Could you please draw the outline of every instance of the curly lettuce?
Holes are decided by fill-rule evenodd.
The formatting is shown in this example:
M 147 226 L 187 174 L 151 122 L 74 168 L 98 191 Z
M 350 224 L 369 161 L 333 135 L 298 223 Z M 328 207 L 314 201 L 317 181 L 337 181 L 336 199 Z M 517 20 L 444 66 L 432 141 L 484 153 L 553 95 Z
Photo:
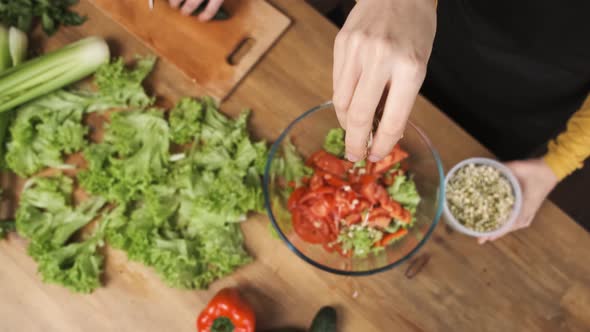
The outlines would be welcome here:
M 19 234 L 30 240 L 28 248 L 28 252 L 38 264 L 38 271 L 43 281 L 58 284 L 77 292 L 89 293 L 100 286 L 100 276 L 102 272 L 102 254 L 98 252 L 98 247 L 103 245 L 104 227 L 99 227 L 90 237 L 80 239 L 81 230 L 98 216 L 100 210 L 105 206 L 106 202 L 103 198 L 91 197 L 74 208 L 71 197 L 73 189 L 72 179 L 62 176 L 49 178 L 36 178 L 29 180 L 21 196 L 21 200 L 16 215 L 16 228 Z

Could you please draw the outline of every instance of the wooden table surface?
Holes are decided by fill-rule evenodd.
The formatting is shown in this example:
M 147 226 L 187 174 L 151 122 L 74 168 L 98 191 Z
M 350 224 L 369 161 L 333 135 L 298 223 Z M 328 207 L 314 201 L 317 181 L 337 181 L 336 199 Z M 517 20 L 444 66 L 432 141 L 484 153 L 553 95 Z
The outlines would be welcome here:
M 181 291 L 167 288 L 147 268 L 126 261 L 124 253 L 108 251 L 106 286 L 90 295 L 72 294 L 60 287 L 42 284 L 35 273 L 35 264 L 25 253 L 23 241 L 14 236 L 0 244 L 0 331 L 194 331 L 194 318 L 211 296 L 225 285 L 239 285 L 256 308 L 261 328 L 293 325 L 305 326 L 322 305 L 334 305 L 339 309 L 341 331 L 590 331 L 590 236 L 552 203 L 546 203 L 531 228 L 506 237 L 494 243 L 480 246 L 473 239 L 448 231 L 442 223 L 419 255 L 429 254 L 430 260 L 421 272 L 410 280 L 404 276 L 408 264 L 372 277 L 349 278 L 332 275 L 309 266 L 293 254 L 278 240 L 271 237 L 266 216 L 256 216 L 243 225 L 249 250 L 257 260 L 215 284 L 207 291 Z M 330 98 L 331 92 L 332 45 L 337 29 L 302 1 L 272 0 L 274 4 L 292 18 L 294 23 L 284 36 L 242 83 L 223 106 L 223 110 L 234 115 L 245 106 L 254 109 L 252 127 L 257 136 L 271 140 L 299 113 Z M 411 119 L 426 132 L 440 152 L 446 168 L 469 156 L 491 156 L 484 148 L 426 101 L 419 97 Z M 173 85 L 168 84 L 158 91 L 171 98 L 194 93 L 189 82 L 179 74 Z M 161 64 L 164 69 L 171 70 L 167 64 Z

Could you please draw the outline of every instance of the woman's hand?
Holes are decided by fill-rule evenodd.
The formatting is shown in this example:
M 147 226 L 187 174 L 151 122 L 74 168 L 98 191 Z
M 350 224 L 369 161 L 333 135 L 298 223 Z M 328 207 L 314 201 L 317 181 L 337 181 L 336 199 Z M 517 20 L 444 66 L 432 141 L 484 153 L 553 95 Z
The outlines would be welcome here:
M 376 161 L 386 156 L 402 136 L 408 117 L 425 76 L 427 63 L 430 56 L 436 29 L 436 5 L 434 0 L 359 0 L 336 39 L 334 49 L 333 86 L 334 91 L 333 100 L 340 124 L 347 131 L 346 140 L 347 158 L 352 161 L 358 161 L 366 156 L 367 143 L 376 109 L 385 90 L 389 87 L 383 115 L 371 148 L 369 160 Z
M 223 3 L 223 0 L 209 0 L 208 4 L 204 11 L 198 15 L 198 19 L 202 21 L 207 21 L 213 18 Z M 186 0 L 180 9 L 183 15 L 191 15 L 205 0 Z M 183 0 L 169 0 L 170 5 L 174 8 L 178 8 L 183 2 Z
M 543 159 L 530 159 L 532 160 L 518 161 L 505 164 L 512 170 L 519 181 L 522 189 L 522 196 L 523 200 L 521 212 L 512 228 L 502 234 L 492 237 L 480 237 L 478 241 L 481 245 L 487 241 L 493 241 L 501 237 L 510 232 L 530 226 L 538 210 L 544 201 L 557 184 L 559 180 Z

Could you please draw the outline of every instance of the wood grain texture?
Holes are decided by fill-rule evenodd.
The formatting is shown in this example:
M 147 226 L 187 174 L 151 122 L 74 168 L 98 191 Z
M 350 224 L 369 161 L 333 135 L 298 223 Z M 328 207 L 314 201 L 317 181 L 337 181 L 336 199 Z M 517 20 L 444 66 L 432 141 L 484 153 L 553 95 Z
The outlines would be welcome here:
M 216 291 L 227 285 L 239 285 L 257 312 L 261 329 L 292 325 L 305 327 L 322 305 L 333 305 L 338 308 L 341 331 L 504 331 L 589 331 L 588 307 L 590 276 L 590 238 L 587 233 L 551 203 L 547 201 L 531 228 L 506 237 L 494 243 L 480 246 L 471 238 L 449 231 L 441 224 L 421 252 L 430 256 L 428 263 L 410 280 L 404 276 L 409 264 L 375 276 L 358 278 L 339 277 L 313 268 L 298 258 L 268 232 L 268 219 L 264 216 L 255 216 L 243 225 L 248 249 L 256 257 L 256 261 L 215 284 L 207 291 L 182 291 L 166 288 L 148 268 L 127 261 L 123 252 L 107 250 L 106 286 L 91 295 L 76 295 L 56 286 L 42 284 L 35 273 L 35 265 L 25 252 L 25 243 L 15 235 L 0 244 L 0 331 L 194 331 L 194 318 Z M 251 126 L 256 136 L 272 140 L 301 112 L 331 98 L 332 42 L 338 30 L 302 1 L 274 0 L 273 3 L 294 19 L 294 24 L 222 106 L 224 112 L 235 115 L 245 106 L 254 110 Z M 484 148 L 424 99 L 418 97 L 411 120 L 423 129 L 438 148 L 446 168 L 467 157 L 491 155 Z M 150 81 L 152 89 L 169 102 L 185 95 L 198 95 L 199 91 L 183 74 L 166 61 L 161 61 Z M 112 27 L 95 26 L 109 21 L 92 12 L 90 23 L 80 28 L 63 30 L 49 46 L 56 45 L 89 33 L 100 33 L 118 41 L 118 50 L 125 55 L 147 51 L 132 38 Z
M 167 0 L 156 0 L 154 10 L 149 10 L 147 0 L 90 0 L 93 4 L 108 16 L 146 44 L 156 53 L 183 71 L 209 94 L 223 100 L 235 86 L 289 26 L 291 20 L 264 0 L 228 0 L 223 5 L 231 14 L 231 19 L 221 21 L 201 22 L 195 17 L 181 15 L 179 11 L 170 7 Z M 246 37 L 252 40 L 251 47 L 244 53 L 239 62 L 233 65 L 228 62 L 228 58 Z

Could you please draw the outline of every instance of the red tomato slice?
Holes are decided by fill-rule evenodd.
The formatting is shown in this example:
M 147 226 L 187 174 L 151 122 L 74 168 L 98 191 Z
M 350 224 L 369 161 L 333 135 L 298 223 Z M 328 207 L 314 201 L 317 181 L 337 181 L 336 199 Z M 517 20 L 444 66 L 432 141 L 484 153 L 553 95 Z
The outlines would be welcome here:
M 386 246 L 390 244 L 396 240 L 401 238 L 408 234 L 408 230 L 402 228 L 397 231 L 397 232 L 385 235 L 377 244 L 377 246 L 385 247 Z
M 383 204 L 383 208 L 386 209 L 389 213 L 390 217 L 398 219 L 401 216 L 402 206 L 397 202 L 393 200 L 389 200 L 388 204 Z
M 360 223 L 362 220 L 362 218 L 360 214 L 358 213 L 353 213 L 344 218 L 346 224 L 350 226 L 351 225 Z
M 405 159 L 410 155 L 405 151 L 398 145 L 396 145 L 389 155 L 384 158 L 375 164 L 373 171 L 373 173 L 382 173 L 388 171 L 391 167 Z
M 308 213 L 299 209 L 297 209 L 292 212 L 292 222 L 295 231 L 304 241 L 315 244 L 321 244 L 334 241 L 337 237 L 337 233 L 333 233 L 328 223 L 324 220 L 320 220 L 316 219 Z
M 316 173 L 312 177 L 309 184 L 311 190 L 314 191 L 323 186 L 324 185 L 324 181 L 322 176 Z
M 321 218 L 327 217 L 330 211 L 329 207 L 326 201 L 320 200 L 316 200 L 310 205 L 309 209 L 316 217 Z
M 397 219 L 401 222 L 407 224 L 411 223 L 412 217 L 411 218 L 411 213 L 406 209 L 402 208 L 400 216 Z
M 329 184 L 336 187 L 343 187 L 348 185 L 348 183 L 340 178 L 336 176 L 329 174 L 325 174 L 324 176 L 324 180 Z
M 363 185 L 361 189 L 361 194 L 368 199 L 371 204 L 376 204 L 380 202 L 385 202 L 389 199 L 388 194 L 385 188 L 375 182 L 370 182 Z
M 343 177 L 347 175 L 347 171 L 353 167 L 353 163 L 343 160 L 323 150 L 320 150 L 312 155 L 308 161 L 310 163 L 320 169 L 331 174 Z
M 385 228 L 391 224 L 392 220 L 392 218 L 388 216 L 380 216 L 373 219 L 370 219 L 369 222 L 370 224 L 380 228 Z
M 295 189 L 291 194 L 288 200 L 288 204 L 287 205 L 289 210 L 292 210 L 297 207 L 297 206 L 300 202 L 301 198 L 306 194 L 306 189 L 305 187 L 301 187 L 296 189 Z
M 370 211 L 368 218 L 369 223 L 378 227 L 384 228 L 388 226 L 391 222 L 392 218 L 387 210 L 381 207 L 377 207 Z

